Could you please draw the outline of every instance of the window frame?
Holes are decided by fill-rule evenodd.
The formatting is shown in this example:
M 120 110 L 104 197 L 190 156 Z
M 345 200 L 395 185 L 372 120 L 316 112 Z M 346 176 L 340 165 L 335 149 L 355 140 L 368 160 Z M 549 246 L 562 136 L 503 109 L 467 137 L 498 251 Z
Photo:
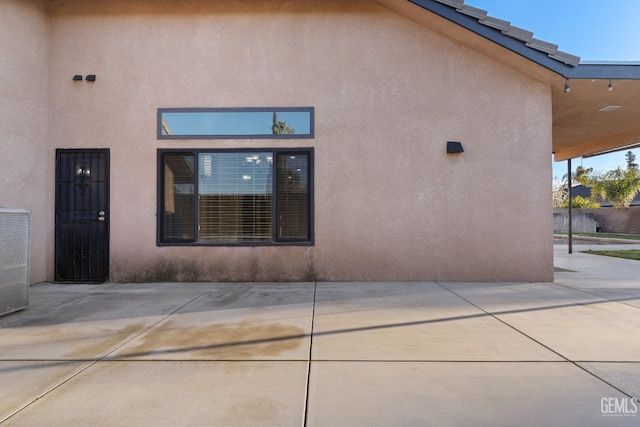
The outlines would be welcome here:
M 157 139 L 161 140 L 166 139 L 249 139 L 312 139 L 315 137 L 314 133 L 315 107 L 240 107 L 236 108 L 157 108 Z M 162 133 L 162 117 L 163 113 L 222 113 L 227 112 L 231 113 L 274 112 L 278 113 L 295 112 L 305 112 L 309 113 L 309 134 L 252 134 L 238 135 L 216 134 L 196 134 L 190 135 L 186 134 L 170 135 L 166 135 Z
M 190 149 L 157 149 L 157 187 L 156 246 L 236 246 L 240 247 L 265 246 L 314 246 L 314 197 L 315 193 L 314 182 L 314 147 L 287 148 L 216 148 L 208 149 L 204 148 Z M 272 182 L 271 241 L 239 241 L 235 242 L 223 241 L 198 241 L 199 213 L 199 165 L 198 156 L 205 153 L 273 153 L 274 159 Z M 278 191 L 277 186 L 277 166 L 275 159 L 282 154 L 299 154 L 308 156 L 308 185 L 309 203 L 308 207 L 309 235 L 309 240 L 302 241 L 282 240 L 277 240 L 278 215 L 277 206 Z M 164 210 L 165 178 L 163 156 L 166 153 L 181 155 L 195 155 L 194 176 L 194 212 L 193 216 L 194 226 L 194 239 L 189 241 L 181 240 L 169 240 L 163 239 L 163 226 L 166 220 L 166 214 Z

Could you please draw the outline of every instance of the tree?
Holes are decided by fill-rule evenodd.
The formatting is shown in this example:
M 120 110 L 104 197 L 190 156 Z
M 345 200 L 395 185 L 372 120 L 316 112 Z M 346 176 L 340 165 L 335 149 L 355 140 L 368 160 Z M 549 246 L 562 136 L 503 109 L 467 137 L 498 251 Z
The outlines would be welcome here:
M 553 205 L 554 208 L 568 207 L 568 174 L 565 174 L 560 182 L 556 179 L 554 186 L 552 195 Z M 591 184 L 593 168 L 588 168 L 586 169 L 581 166 L 577 166 L 576 171 L 571 173 L 572 181 L 583 185 L 589 187 Z M 575 201 L 571 206 L 577 207 Z M 583 208 L 587 206 L 579 206 Z M 595 202 L 599 206 L 599 203 Z
M 553 208 L 558 208 L 562 207 L 562 204 L 566 202 L 567 198 L 567 187 L 565 182 L 561 182 L 555 177 L 552 192 L 552 204 Z
M 581 166 L 577 166 L 576 171 L 573 177 L 574 181 L 585 186 L 589 186 L 592 178 L 593 168 L 588 168 L 586 169 Z
M 599 197 L 604 200 L 610 201 L 616 208 L 629 207 L 633 200 L 640 191 L 640 171 L 636 168 L 630 168 L 623 170 L 620 168 L 607 172 L 602 176 L 591 181 L 591 193 L 592 199 Z
M 599 203 L 588 198 L 584 198 L 580 196 L 576 196 L 572 201 L 572 207 L 580 209 L 581 208 L 599 208 L 601 207 Z M 568 208 L 569 204 L 568 200 L 566 200 L 558 207 L 564 208 Z
M 572 181 L 587 186 L 589 186 L 592 178 L 593 168 L 584 168 L 581 165 L 576 167 L 576 171 L 571 174 Z M 566 188 L 568 185 L 568 174 L 564 174 L 562 183 Z
M 274 135 L 279 134 L 295 134 L 295 129 L 291 128 L 287 126 L 286 121 L 278 121 L 277 114 L 275 111 L 273 114 L 273 120 L 272 131 Z
M 628 151 L 625 156 L 627 164 L 627 169 L 638 169 L 638 165 L 635 161 L 636 157 L 633 153 L 632 151 Z

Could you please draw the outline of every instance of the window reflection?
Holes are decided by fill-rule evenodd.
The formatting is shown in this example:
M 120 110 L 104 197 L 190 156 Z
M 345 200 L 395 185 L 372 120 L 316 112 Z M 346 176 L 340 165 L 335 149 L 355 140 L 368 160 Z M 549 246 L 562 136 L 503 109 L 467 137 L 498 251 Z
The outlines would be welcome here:
M 195 183 L 194 170 L 195 155 L 167 154 L 164 157 L 164 217 L 163 238 L 168 241 L 189 241 L 194 239 L 194 187 Z
M 312 149 L 276 149 L 270 150 L 254 149 L 248 150 L 192 150 L 188 151 L 160 150 L 159 177 L 160 192 L 159 209 L 159 244 L 261 244 L 296 243 L 307 244 L 312 241 Z
M 158 138 L 171 139 L 176 138 L 313 138 L 313 108 L 309 107 L 299 108 L 265 109 L 261 108 L 236 110 L 238 109 L 158 109 Z
M 277 205 L 278 219 L 277 238 L 282 241 L 304 241 L 310 239 L 309 214 L 309 182 L 308 178 L 309 168 L 309 156 L 303 153 L 291 154 L 278 154 L 277 190 L 278 194 Z

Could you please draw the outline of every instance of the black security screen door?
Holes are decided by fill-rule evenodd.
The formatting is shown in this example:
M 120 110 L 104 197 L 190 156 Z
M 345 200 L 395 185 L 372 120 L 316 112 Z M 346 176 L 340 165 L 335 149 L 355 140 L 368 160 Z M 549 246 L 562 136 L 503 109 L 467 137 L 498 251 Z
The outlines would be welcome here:
M 104 282 L 108 279 L 109 269 L 109 151 L 105 149 L 95 150 L 66 150 L 58 149 L 56 153 L 56 224 L 55 247 L 55 277 L 57 282 Z

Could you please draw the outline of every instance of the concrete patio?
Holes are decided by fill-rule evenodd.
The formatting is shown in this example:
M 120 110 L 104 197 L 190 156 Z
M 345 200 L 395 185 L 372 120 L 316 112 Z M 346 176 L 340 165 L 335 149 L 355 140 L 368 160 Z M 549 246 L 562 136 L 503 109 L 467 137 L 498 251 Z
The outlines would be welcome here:
M 640 426 L 640 262 L 577 253 L 567 255 L 565 246 L 555 246 L 556 283 L 167 283 L 80 285 L 44 284 L 32 286 L 29 309 L 0 318 L 0 423 L 7 426 L 222 425 L 325 426 L 357 425 L 370 426 L 560 425 L 567 426 Z

